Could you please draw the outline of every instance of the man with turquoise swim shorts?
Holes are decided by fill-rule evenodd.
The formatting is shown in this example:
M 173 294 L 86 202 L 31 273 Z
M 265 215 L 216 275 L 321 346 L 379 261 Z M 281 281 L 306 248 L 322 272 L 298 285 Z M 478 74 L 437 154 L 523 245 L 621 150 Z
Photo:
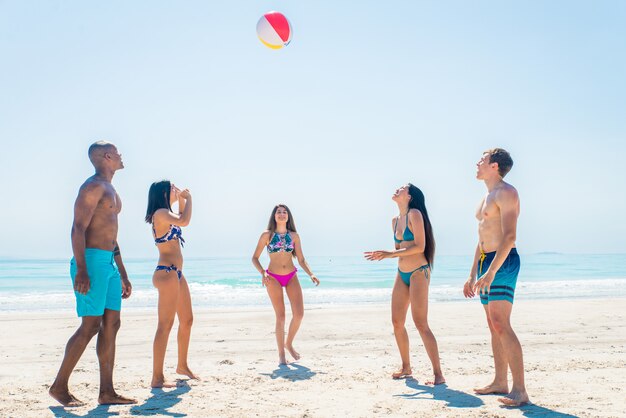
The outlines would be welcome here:
M 50 395 L 66 407 L 85 405 L 70 393 L 68 387 L 69 377 L 91 339 L 97 334 L 98 338 L 96 347 L 100 370 L 100 381 L 99 404 L 131 404 L 137 401 L 118 395 L 114 390 L 112 381 L 115 353 L 115 338 L 120 325 L 121 300 L 130 296 L 132 289 L 124 267 L 117 242 L 118 222 L 118 215 L 121 210 L 121 201 L 110 181 L 117 170 L 124 168 L 121 157 L 114 145 L 100 140 L 90 146 L 88 155 L 95 168 L 95 174 L 86 180 L 80 188 L 74 207 L 74 219 L 71 234 L 72 247 L 74 256 L 71 261 L 70 270 L 75 292 L 77 312 L 82 321 L 81 325 L 68 342 L 60 369 L 54 382 L 49 390 Z
M 483 180 L 487 188 L 487 193 L 481 202 L 476 214 L 479 224 L 478 232 L 479 238 L 469 279 L 465 283 L 463 292 L 466 297 L 473 297 L 478 293 L 486 313 L 491 339 L 495 368 L 495 376 L 492 383 L 483 388 L 475 389 L 476 394 L 505 394 L 499 401 L 508 406 L 519 406 L 529 402 L 525 386 L 522 347 L 510 323 L 517 277 L 520 269 L 520 259 L 515 247 L 517 221 L 520 211 L 520 202 L 517 189 L 502 180 L 513 166 L 513 161 L 507 150 L 495 148 L 485 152 L 477 165 L 477 179 Z M 509 392 L 507 376 L 508 367 L 511 371 L 513 384 Z

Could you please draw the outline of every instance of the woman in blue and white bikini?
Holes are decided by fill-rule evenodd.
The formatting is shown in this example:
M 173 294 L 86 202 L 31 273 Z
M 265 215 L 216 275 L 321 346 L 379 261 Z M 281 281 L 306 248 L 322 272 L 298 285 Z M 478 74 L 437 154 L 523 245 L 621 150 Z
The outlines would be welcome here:
M 425 199 L 421 190 L 409 183 L 396 190 L 392 198 L 398 206 L 399 215 L 392 220 L 395 245 L 395 250 L 389 251 L 385 250 L 366 252 L 365 258 L 372 261 L 398 257 L 398 270 L 392 294 L 392 320 L 396 342 L 400 352 L 402 363 L 401 369 L 391 375 L 395 379 L 410 377 L 412 373 L 410 362 L 409 340 L 405 325 L 407 312 L 410 304 L 413 320 L 419 332 L 432 365 L 435 380 L 427 383 L 438 385 L 446 382 L 441 369 L 437 342 L 427 322 L 428 304 L 428 295 L 431 268 L 434 260 L 435 244 L 431 225 L 425 205 Z
M 177 339 L 178 343 L 178 363 L 176 372 L 192 379 L 199 379 L 190 369 L 187 363 L 187 358 L 193 318 L 190 293 L 188 284 L 183 273 L 183 258 L 181 248 L 184 242 L 181 227 L 187 226 L 191 218 L 192 208 L 192 201 L 190 193 L 187 189 L 181 191 L 168 180 L 152 183 L 149 191 L 148 204 L 145 222 L 152 224 L 153 238 L 159 252 L 159 260 L 153 275 L 153 284 L 159 292 L 158 305 L 158 325 L 153 345 L 153 372 L 151 384 L 152 388 L 169 387 L 175 387 L 176 383 L 165 380 L 163 368 L 168 339 L 175 317 L 178 316 L 179 324 Z M 172 205 L 178 201 L 178 213 L 172 212 Z

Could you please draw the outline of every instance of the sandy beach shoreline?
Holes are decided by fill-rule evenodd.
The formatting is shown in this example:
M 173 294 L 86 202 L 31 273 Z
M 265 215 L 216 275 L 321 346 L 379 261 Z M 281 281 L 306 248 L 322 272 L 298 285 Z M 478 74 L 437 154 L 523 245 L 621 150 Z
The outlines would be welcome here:
M 189 363 L 204 380 L 183 382 L 175 390 L 151 391 L 149 387 L 156 312 L 123 312 L 121 329 L 118 338 L 115 380 L 117 391 L 140 400 L 136 406 L 97 406 L 98 372 L 94 338 L 70 379 L 71 390 L 88 406 L 72 409 L 61 408 L 47 394 L 47 388 L 54 378 L 67 340 L 79 323 L 73 312 L 63 314 L 35 313 L 0 313 L 0 334 L 3 340 L 0 358 L 0 416 L 59 416 L 63 417 L 155 415 L 170 416 L 256 416 L 313 417 L 351 416 L 623 416 L 626 406 L 626 331 L 624 298 L 585 300 L 524 300 L 516 302 L 512 321 L 524 348 L 527 387 L 533 404 L 517 410 L 500 408 L 495 396 L 475 396 L 471 388 L 489 383 L 492 373 L 489 337 L 482 309 L 477 301 L 434 303 L 430 306 L 430 325 L 438 340 L 447 385 L 434 388 L 424 384 L 430 377 L 429 363 L 417 332 L 409 320 L 406 325 L 410 335 L 414 380 L 393 381 L 388 376 L 400 363 L 392 332 L 389 308 L 386 304 L 312 308 L 306 310 L 303 324 L 295 345 L 304 358 L 288 367 L 278 367 L 273 332 L 273 313 L 270 307 L 196 310 Z M 173 379 L 176 360 L 175 330 L 172 331 L 166 362 L 166 371 Z

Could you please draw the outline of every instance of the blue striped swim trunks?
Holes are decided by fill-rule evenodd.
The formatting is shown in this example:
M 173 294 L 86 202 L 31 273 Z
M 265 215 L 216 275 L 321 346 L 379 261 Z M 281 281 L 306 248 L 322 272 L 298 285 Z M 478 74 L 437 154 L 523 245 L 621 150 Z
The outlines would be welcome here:
M 513 303 L 514 299 L 514 294 L 518 275 L 521 267 L 520 258 L 515 248 L 512 248 L 504 262 L 497 272 L 491 286 L 488 294 L 480 294 L 481 303 L 486 306 L 490 301 L 503 300 Z M 491 252 L 487 253 L 482 253 L 478 265 L 478 278 L 487 271 L 495 256 L 496 252 Z

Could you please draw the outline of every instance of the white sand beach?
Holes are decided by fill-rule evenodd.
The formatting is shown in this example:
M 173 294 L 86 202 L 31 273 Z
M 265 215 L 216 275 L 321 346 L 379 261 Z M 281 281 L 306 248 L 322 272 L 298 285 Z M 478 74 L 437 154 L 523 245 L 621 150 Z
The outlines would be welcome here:
M 117 359 L 114 379 L 119 393 L 138 398 L 139 404 L 132 406 L 97 406 L 98 372 L 94 339 L 79 363 L 70 382 L 72 392 L 88 405 L 66 410 L 46 394 L 61 361 L 65 343 L 79 323 L 71 311 L 62 315 L 38 313 L 0 313 L 1 352 L 0 357 L 0 412 L 1 417 L 52 416 L 66 417 L 146 415 L 188 417 L 298 417 L 449 416 L 488 417 L 548 416 L 617 417 L 626 415 L 626 312 L 624 299 L 516 301 L 512 322 L 524 348 L 527 389 L 533 403 L 517 410 L 500 407 L 496 396 L 475 396 L 471 388 L 489 383 L 492 373 L 489 337 L 482 308 L 477 301 L 430 304 L 430 324 L 438 340 L 447 384 L 435 388 L 423 384 L 431 377 L 428 362 L 418 334 L 409 322 L 414 379 L 393 381 L 389 375 L 400 363 L 392 332 L 389 307 L 385 305 L 328 307 L 306 309 L 304 321 L 295 345 L 304 358 L 289 366 L 278 367 L 273 331 L 273 313 L 270 306 L 254 309 L 196 311 L 189 363 L 204 381 L 181 381 L 179 388 L 153 391 L 149 388 L 155 313 L 123 312 L 122 327 L 118 336 Z M 165 368 L 172 378 L 176 361 L 175 329 L 171 336 Z

